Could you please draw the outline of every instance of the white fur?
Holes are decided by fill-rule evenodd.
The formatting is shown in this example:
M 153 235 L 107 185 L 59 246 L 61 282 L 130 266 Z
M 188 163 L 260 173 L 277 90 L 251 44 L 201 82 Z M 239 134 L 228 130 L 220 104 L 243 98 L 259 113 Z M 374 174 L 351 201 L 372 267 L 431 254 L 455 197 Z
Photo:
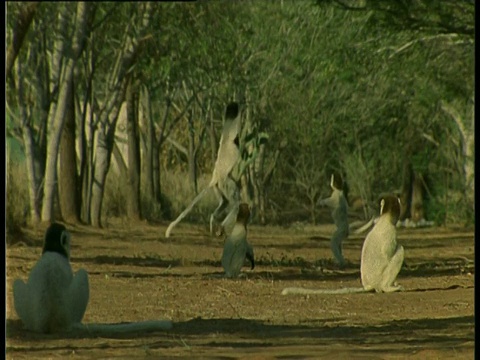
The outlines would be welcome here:
M 377 223 L 379 218 L 372 217 L 368 222 L 353 231 L 354 234 L 359 234 L 364 232 L 371 228 L 373 225 Z
M 21 280 L 17 279 L 13 284 L 14 300 L 14 305 L 17 312 L 27 329 L 37 332 L 46 333 L 64 331 L 69 331 L 73 324 L 81 322 L 86 309 L 89 297 L 89 291 L 88 276 L 85 270 L 80 269 L 77 273 L 73 274 L 70 264 L 67 258 L 55 252 L 45 252 L 33 268 L 26 284 Z
M 213 188 L 219 201 L 219 205 L 215 211 L 211 216 L 210 225 L 212 232 L 213 218 L 222 206 L 224 199 L 229 203 L 235 203 L 234 199 L 230 199 L 232 194 L 223 191 L 224 183 L 241 157 L 240 151 L 234 141 L 239 134 L 240 128 L 240 112 L 235 119 L 226 119 L 224 124 L 212 178 L 208 186 L 199 193 L 186 208 L 168 227 L 165 233 L 165 238 L 169 237 L 173 229 L 191 210 L 196 203 L 204 197 L 208 189 Z
M 365 240 L 362 248 L 361 267 L 360 267 L 362 286 L 357 288 L 329 289 L 284 288 L 282 292 L 283 295 L 292 294 L 342 294 L 368 292 L 372 291 L 381 292 L 392 292 L 404 289 L 396 283 L 396 278 L 401 268 L 404 258 L 404 248 L 396 242 L 396 227 L 391 221 L 391 217 L 389 213 L 385 213 L 380 216 L 376 222 L 374 228 L 370 231 Z M 383 211 L 383 204 L 380 210 Z
M 333 187 L 333 175 L 332 177 L 332 193 L 330 197 L 320 201 L 319 204 L 328 206 L 331 210 L 332 217 L 336 226 L 336 229 L 331 238 L 331 250 L 338 265 L 343 266 L 346 264 L 342 252 L 342 243 L 349 235 L 348 212 L 348 204 L 342 191 Z
M 362 250 L 361 267 L 361 277 L 363 287 L 368 290 L 374 290 L 378 292 L 391 292 L 401 290 L 401 286 L 395 285 L 396 278 L 401 268 L 404 258 L 404 248 L 396 242 L 396 227 L 391 222 L 388 214 L 381 216 L 372 230 L 367 236 L 364 242 Z
M 58 333 L 79 330 L 90 333 L 109 334 L 161 330 L 172 328 L 171 321 L 164 320 L 124 324 L 93 324 L 85 325 L 81 323 L 86 310 L 89 298 L 89 289 L 88 274 L 84 269 L 80 269 L 74 275 L 69 261 L 70 239 L 70 234 L 66 230 L 59 234 L 62 247 L 67 251 L 67 257 L 52 251 L 45 251 L 31 270 L 27 283 L 19 279 L 15 280 L 13 286 L 14 306 L 18 315 L 28 330 L 41 333 Z
M 234 142 L 239 134 L 240 128 L 240 116 L 238 115 L 234 120 L 228 119 L 225 121 L 223 131 L 222 129 L 222 134 L 212 177 L 211 181 L 209 185 L 211 187 L 226 179 L 228 175 L 232 172 L 233 168 L 237 163 L 241 156 L 239 148 Z

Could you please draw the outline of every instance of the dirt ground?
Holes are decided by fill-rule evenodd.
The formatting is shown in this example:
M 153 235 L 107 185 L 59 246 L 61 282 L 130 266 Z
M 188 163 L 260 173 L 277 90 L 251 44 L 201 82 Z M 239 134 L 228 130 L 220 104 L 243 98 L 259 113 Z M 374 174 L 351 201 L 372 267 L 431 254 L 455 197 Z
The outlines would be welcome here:
M 75 271 L 82 267 L 89 272 L 90 300 L 83 323 L 114 323 L 158 319 L 171 319 L 174 323 L 173 330 L 112 336 L 96 336 L 89 334 L 41 335 L 25 331 L 13 308 L 12 282 L 16 278 L 26 279 L 30 270 L 40 255 L 44 228 L 28 229 L 7 248 L 7 315 L 6 358 L 11 359 L 71 358 L 82 359 L 119 358 L 129 359 L 149 357 L 155 358 L 256 359 L 358 359 L 474 359 L 474 230 L 461 228 L 398 229 L 398 239 L 405 249 L 405 262 L 397 280 L 406 291 L 388 294 L 302 295 L 280 295 L 284 287 L 336 288 L 360 286 L 360 253 L 364 235 L 352 235 L 344 244 L 344 254 L 350 263 L 344 271 L 336 269 L 331 260 L 329 237 L 333 229 L 332 225 L 277 227 L 249 226 L 249 239 L 255 250 L 256 266 L 254 270 L 244 267 L 244 278 L 233 280 L 222 278 L 221 258 L 223 239 L 209 236 L 205 226 L 180 223 L 174 230 L 170 239 L 163 237 L 167 224 L 155 225 L 144 223 L 133 225 L 111 220 L 103 230 L 80 226 L 67 226 L 72 234 L 72 266 Z

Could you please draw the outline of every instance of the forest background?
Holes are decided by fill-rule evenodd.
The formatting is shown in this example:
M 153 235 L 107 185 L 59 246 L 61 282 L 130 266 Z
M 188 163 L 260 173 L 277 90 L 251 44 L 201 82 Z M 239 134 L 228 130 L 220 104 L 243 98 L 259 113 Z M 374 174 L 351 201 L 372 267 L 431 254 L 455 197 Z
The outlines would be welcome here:
M 7 233 L 12 234 L 29 224 L 56 220 L 100 226 L 111 216 L 134 220 L 165 221 L 174 218 L 209 181 L 216 155 L 226 104 L 233 100 L 241 103 L 243 128 L 240 143 L 245 157 L 253 160 L 241 177 L 242 197 L 253 204 L 255 224 L 315 223 L 332 221 L 319 215 L 318 199 L 330 195 L 329 176 L 334 169 L 346 176 L 351 218 L 368 219 L 376 210 L 376 201 L 382 192 L 398 192 L 405 201 L 403 218 L 423 217 L 438 224 L 474 224 L 474 1 L 400 0 L 396 1 L 368 0 L 317 1 L 303 0 L 247 0 L 241 1 L 153 2 L 7 2 L 6 103 L 7 183 L 6 219 Z M 213 194 L 194 208 L 187 221 L 205 221 L 215 206 Z

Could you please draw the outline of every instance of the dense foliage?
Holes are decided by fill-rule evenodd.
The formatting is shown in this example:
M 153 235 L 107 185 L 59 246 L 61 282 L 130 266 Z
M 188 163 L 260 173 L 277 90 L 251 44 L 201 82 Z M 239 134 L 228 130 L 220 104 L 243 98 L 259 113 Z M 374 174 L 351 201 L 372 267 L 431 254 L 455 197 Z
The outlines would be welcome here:
M 7 2 L 7 136 L 19 139 L 32 159 L 29 181 L 34 183 L 29 207 L 36 202 L 40 218 L 42 180 L 48 156 L 46 143 L 50 142 L 51 112 L 59 98 L 59 90 L 70 59 L 75 57 L 73 79 L 79 177 L 83 187 L 80 198 L 81 216 L 85 222 L 98 225 L 90 209 L 95 202 L 94 178 L 99 171 L 95 164 L 99 143 L 104 141 L 107 158 L 105 171 L 113 172 L 109 159 L 117 151 L 109 135 L 119 140 L 120 129 L 116 126 L 121 104 L 130 90 L 135 95 L 131 103 L 135 110 L 141 153 L 142 196 L 160 203 L 165 217 L 170 212 L 178 213 L 185 203 L 172 206 L 178 193 L 167 186 L 169 176 L 185 177 L 193 188 L 198 190 L 198 178 L 211 172 L 225 105 L 233 99 L 245 104 L 244 119 L 245 127 L 262 139 L 245 150 L 260 153 L 259 161 L 247 170 L 249 193 L 257 207 L 263 197 L 262 222 L 317 221 L 317 200 L 329 193 L 329 174 L 334 168 L 346 174 L 352 210 L 355 199 L 361 199 L 366 213 L 380 193 L 401 189 L 406 163 L 426 179 L 427 218 L 440 222 L 473 222 L 474 1 L 449 2 L 424 0 L 374 1 L 247 0 L 243 1 L 200 1 L 192 3 L 91 3 L 83 10 L 74 3 L 41 3 L 37 5 Z M 78 48 L 68 42 L 79 34 Z M 104 197 L 103 184 L 97 196 Z M 88 118 L 95 119 L 89 127 Z

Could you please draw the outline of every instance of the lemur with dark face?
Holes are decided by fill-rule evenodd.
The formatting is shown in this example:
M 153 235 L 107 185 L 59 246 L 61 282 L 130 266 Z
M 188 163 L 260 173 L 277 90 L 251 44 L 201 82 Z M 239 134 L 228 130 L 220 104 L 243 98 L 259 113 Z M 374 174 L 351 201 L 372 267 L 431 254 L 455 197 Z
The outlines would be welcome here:
M 380 201 L 380 215 L 373 228 L 366 237 L 362 248 L 361 263 L 360 267 L 362 287 L 358 288 L 348 288 L 328 290 L 324 289 L 286 288 L 282 291 L 282 295 L 291 294 L 339 294 L 369 292 L 373 291 L 378 292 L 392 292 L 404 290 L 401 286 L 397 284 L 396 279 L 400 271 L 404 258 L 404 248 L 397 243 L 396 234 L 396 224 L 399 218 L 400 212 L 400 199 L 394 195 L 384 195 Z
M 46 230 L 42 255 L 31 271 L 27 283 L 19 279 L 15 281 L 13 286 L 14 298 L 14 306 L 18 314 L 28 330 L 44 333 L 49 333 L 70 330 L 73 324 L 80 323 L 86 310 L 89 297 L 89 291 L 88 274 L 84 269 L 80 269 L 74 274 L 70 265 L 70 245 L 71 237 L 64 225 L 54 223 Z
M 142 331 L 166 330 L 172 327 L 171 321 L 147 321 L 135 323 L 119 324 L 81 324 L 89 299 L 89 284 L 87 272 L 83 269 L 73 272 L 70 262 L 70 252 L 71 236 L 63 224 L 53 223 L 48 228 L 45 235 L 42 255 L 32 269 L 26 283 L 19 279 L 15 280 L 13 286 L 14 306 L 18 315 L 28 330 L 41 333 L 51 333 L 68 332 L 74 330 L 86 331 L 89 333 L 96 332 L 100 334 L 123 333 Z
M 225 271 L 225 276 L 229 278 L 234 278 L 238 277 L 246 259 L 250 261 L 252 271 L 255 265 L 254 260 L 254 255 L 252 246 L 247 242 L 247 225 L 250 215 L 249 205 L 245 203 L 240 203 L 237 218 L 232 230 L 228 235 L 225 241 L 222 257 L 222 265 Z

